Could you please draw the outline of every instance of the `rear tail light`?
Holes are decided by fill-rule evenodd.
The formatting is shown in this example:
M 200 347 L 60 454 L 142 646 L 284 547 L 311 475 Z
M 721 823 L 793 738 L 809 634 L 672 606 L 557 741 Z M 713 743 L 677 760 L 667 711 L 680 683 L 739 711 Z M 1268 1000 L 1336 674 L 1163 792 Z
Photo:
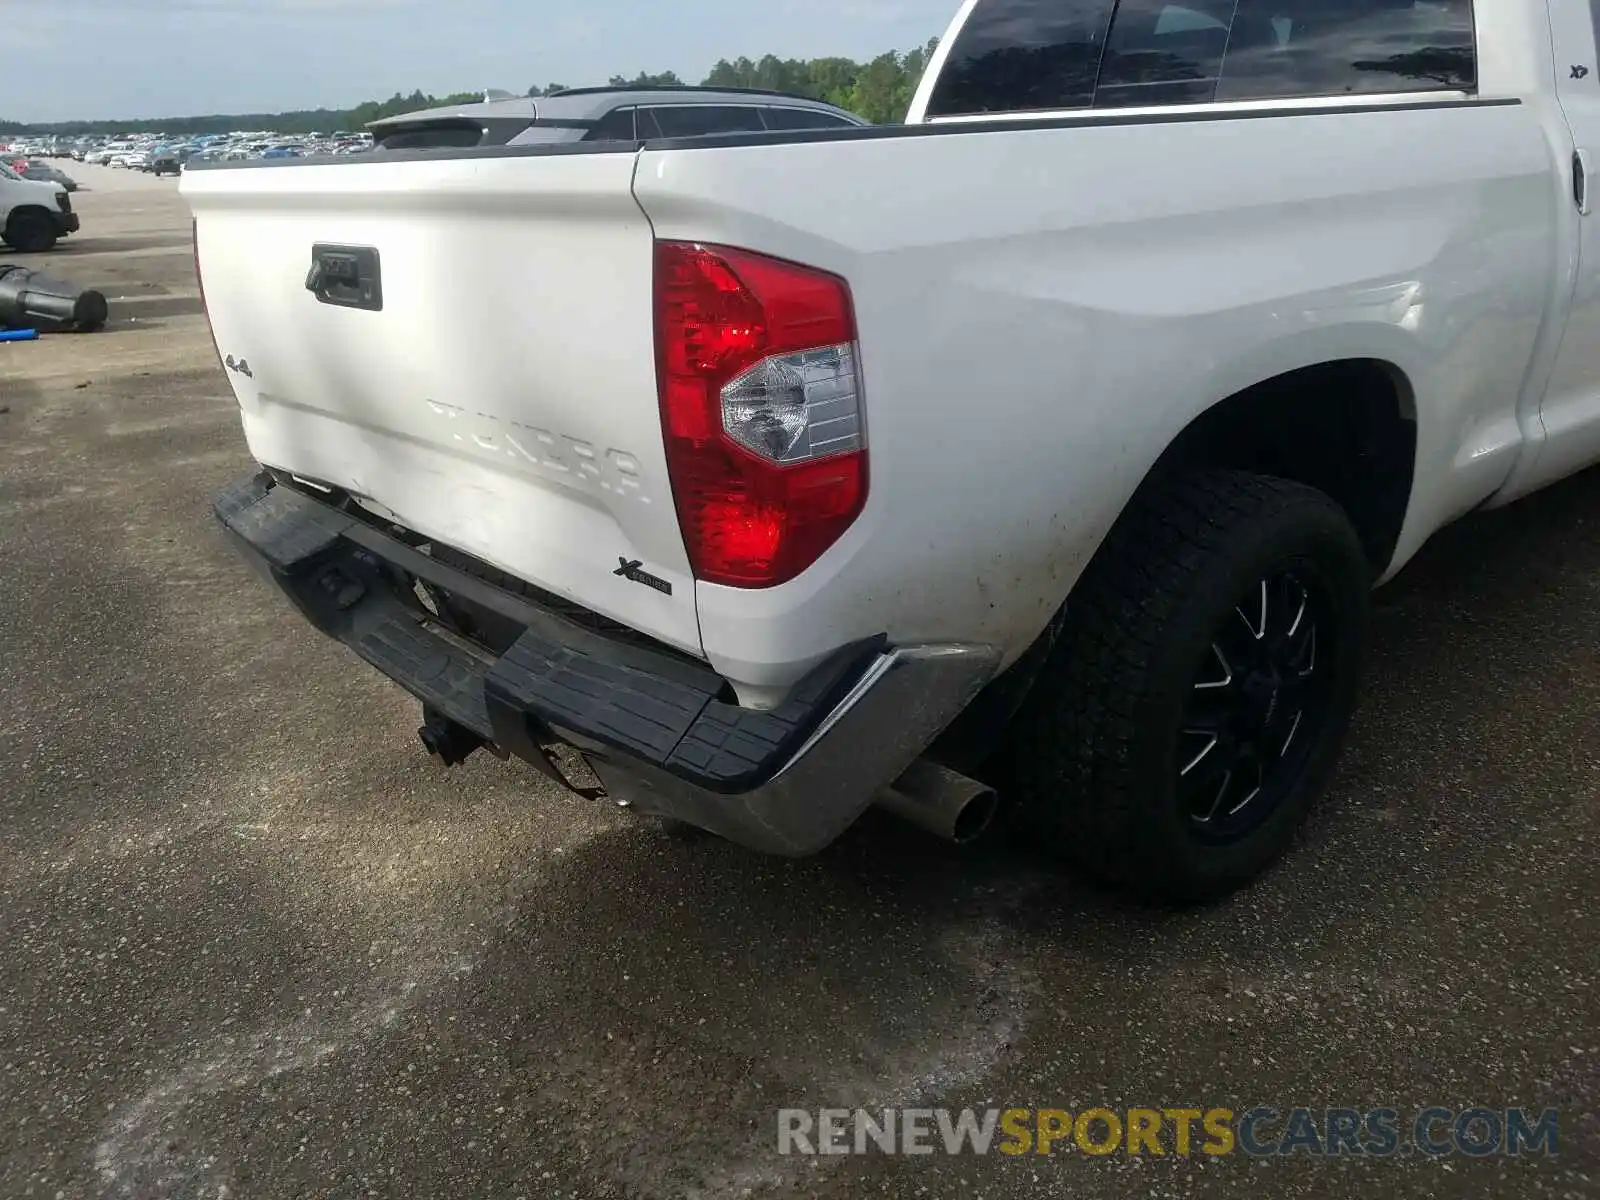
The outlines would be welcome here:
M 746 588 L 772 587 L 798 576 L 832 546 L 863 510 L 868 488 L 866 438 L 854 317 L 848 285 L 833 274 L 740 250 L 683 242 L 659 242 L 656 249 L 656 314 L 660 395 L 668 463 L 680 522 L 693 572 L 702 581 Z

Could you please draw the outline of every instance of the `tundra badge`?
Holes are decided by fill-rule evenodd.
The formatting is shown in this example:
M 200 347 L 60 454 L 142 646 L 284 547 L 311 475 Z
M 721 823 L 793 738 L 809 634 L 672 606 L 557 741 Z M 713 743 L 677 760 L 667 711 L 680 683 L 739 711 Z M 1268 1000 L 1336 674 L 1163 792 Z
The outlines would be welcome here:
M 613 575 L 647 586 L 668 596 L 673 595 L 673 588 L 670 582 L 645 572 L 642 560 L 630 560 L 619 556 L 619 567 Z

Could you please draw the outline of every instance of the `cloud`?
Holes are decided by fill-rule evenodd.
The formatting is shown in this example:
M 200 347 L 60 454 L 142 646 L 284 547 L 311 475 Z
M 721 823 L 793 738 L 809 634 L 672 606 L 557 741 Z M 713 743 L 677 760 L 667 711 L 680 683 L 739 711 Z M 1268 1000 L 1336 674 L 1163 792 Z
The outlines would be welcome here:
M 782 7 L 786 12 L 812 15 L 827 19 L 869 24 L 882 24 L 905 20 L 912 12 L 912 7 L 903 0 L 785 0 Z
M 165 19 L 200 14 L 251 19 L 273 18 L 281 14 L 319 14 L 334 16 L 344 13 L 361 13 L 379 10 L 427 7 L 431 0 L 146 0 L 136 9 L 131 9 L 125 0 L 51 0 L 52 16 L 91 15 L 135 18 L 147 24 Z M 22 9 L 22 4 L 0 1 L 0 14 Z
M 605 27 L 601 22 L 588 15 L 571 15 L 560 18 L 555 27 L 555 32 L 558 40 L 565 43 L 578 42 L 589 42 L 598 38 L 604 31 Z
M 35 52 L 54 49 L 65 45 L 68 39 L 64 31 L 51 23 L 31 23 L 18 21 L 7 30 L 5 47 L 8 52 L 25 51 Z M 13 22 L 12 12 L 4 4 L 0 4 L 0 24 Z
M 345 11 L 365 11 L 377 9 L 384 9 L 438 7 L 432 0 L 269 0 L 264 4 L 253 4 L 249 10 L 252 15 L 266 9 L 276 8 L 282 11 L 306 12 L 334 14 Z

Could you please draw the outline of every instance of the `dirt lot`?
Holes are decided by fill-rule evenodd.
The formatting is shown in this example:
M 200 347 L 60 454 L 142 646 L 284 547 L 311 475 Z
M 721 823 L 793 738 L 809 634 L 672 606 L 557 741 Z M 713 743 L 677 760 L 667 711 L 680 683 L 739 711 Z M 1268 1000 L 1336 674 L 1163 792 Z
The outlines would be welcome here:
M 1166 915 L 1133 909 L 1005 846 L 961 854 L 874 818 L 817 861 L 780 863 L 557 794 L 529 769 L 484 759 L 444 774 L 420 752 L 413 704 L 355 659 L 313 633 L 234 559 L 211 523 L 209 497 L 248 465 L 234 409 L 194 300 L 187 217 L 172 181 L 79 166 L 84 234 L 34 264 L 130 299 L 111 331 L 0 349 L 0 688 L 0 1197 L 603 1196 L 1007 1197 L 1598 1196 L 1600 797 L 1600 476 L 1451 530 L 1381 599 L 1372 685 L 1337 790 L 1294 857 L 1250 893 L 1210 911 Z M 1560 1107 L 1561 1155 L 1555 1160 L 1089 1158 L 795 1158 L 776 1154 L 776 1109 L 837 1104 L 1061 1107 Z

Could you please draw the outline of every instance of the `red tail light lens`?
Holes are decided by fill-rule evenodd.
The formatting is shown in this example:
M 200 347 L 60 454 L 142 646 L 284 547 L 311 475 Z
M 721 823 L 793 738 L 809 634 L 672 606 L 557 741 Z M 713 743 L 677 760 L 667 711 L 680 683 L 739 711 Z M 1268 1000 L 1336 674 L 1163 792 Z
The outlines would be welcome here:
M 847 284 L 829 273 L 731 248 L 679 242 L 659 242 L 655 262 L 659 386 L 668 463 L 681 527 L 694 574 L 702 581 L 746 588 L 774 587 L 799 575 L 836 542 L 864 508 L 868 484 L 866 442 L 854 317 Z

